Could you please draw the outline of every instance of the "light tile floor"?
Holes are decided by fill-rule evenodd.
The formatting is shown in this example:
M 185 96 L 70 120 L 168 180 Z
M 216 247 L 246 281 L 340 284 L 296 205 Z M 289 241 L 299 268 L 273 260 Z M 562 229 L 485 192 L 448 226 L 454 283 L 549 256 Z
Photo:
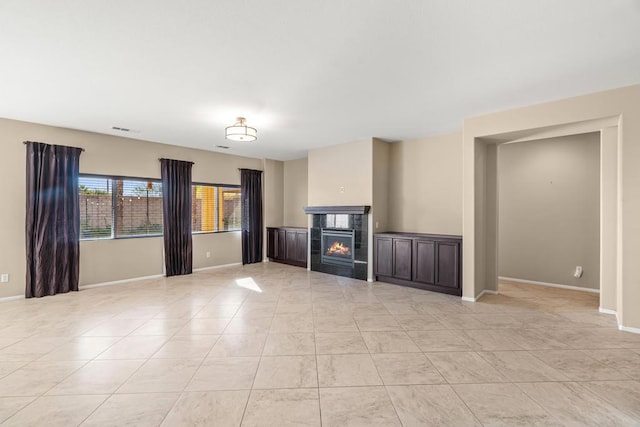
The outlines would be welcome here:
M 598 314 L 598 295 L 503 282 L 499 295 L 487 295 L 478 303 L 464 303 L 460 298 L 381 283 L 370 284 L 273 263 L 201 271 L 189 276 L 142 281 L 38 299 L 0 303 L 0 424 L 25 426 L 118 425 L 294 426 L 455 425 L 640 425 L 640 336 L 618 331 L 613 316 Z

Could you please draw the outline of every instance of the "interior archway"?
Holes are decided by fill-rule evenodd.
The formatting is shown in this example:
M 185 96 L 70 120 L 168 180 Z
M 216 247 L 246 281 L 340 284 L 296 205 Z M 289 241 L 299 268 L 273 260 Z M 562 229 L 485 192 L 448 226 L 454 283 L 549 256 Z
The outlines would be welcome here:
M 619 116 L 597 119 L 502 133 L 473 138 L 472 145 L 468 143 L 465 149 L 465 161 L 469 160 L 469 153 L 473 152 L 473 176 L 465 167 L 465 195 L 472 187 L 473 193 L 473 206 L 465 205 L 465 229 L 463 233 L 466 245 L 474 245 L 465 249 L 463 292 L 463 300 L 474 301 L 486 293 L 496 293 L 498 289 L 498 208 L 497 145 L 506 142 L 519 142 L 591 132 L 600 132 L 600 307 L 600 311 L 615 314 L 619 309 L 620 287 L 619 260 L 620 246 L 618 236 L 620 226 L 619 213 L 620 196 L 619 192 L 620 178 L 620 145 Z M 471 214 L 473 221 L 473 237 L 468 233 Z

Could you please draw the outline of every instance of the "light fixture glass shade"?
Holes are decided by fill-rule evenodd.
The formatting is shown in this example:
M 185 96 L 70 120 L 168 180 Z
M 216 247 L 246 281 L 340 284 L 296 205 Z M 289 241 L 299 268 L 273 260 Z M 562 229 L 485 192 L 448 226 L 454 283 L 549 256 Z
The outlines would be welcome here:
M 245 124 L 246 119 L 242 117 L 238 117 L 237 122 L 233 125 L 225 128 L 225 137 L 230 140 L 237 141 L 253 141 L 257 139 L 257 132 L 256 128 L 250 127 Z

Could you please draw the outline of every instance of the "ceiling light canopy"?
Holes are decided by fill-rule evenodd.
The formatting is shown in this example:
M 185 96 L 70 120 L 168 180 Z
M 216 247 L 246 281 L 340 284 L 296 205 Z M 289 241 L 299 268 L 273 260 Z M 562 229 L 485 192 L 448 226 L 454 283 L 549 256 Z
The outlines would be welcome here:
M 238 117 L 235 124 L 231 126 L 225 127 L 225 137 L 230 140 L 237 141 L 253 141 L 257 139 L 257 129 L 246 125 L 246 119 L 243 117 Z

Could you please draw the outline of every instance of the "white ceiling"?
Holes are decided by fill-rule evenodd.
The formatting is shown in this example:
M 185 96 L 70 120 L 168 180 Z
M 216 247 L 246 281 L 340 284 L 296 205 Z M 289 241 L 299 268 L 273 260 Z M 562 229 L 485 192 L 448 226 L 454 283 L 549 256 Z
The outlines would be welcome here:
M 463 118 L 507 108 L 640 83 L 640 0 L 401 0 L 186 0 L 1 0 L 0 5 L 0 117 L 10 118 L 210 150 L 217 145 L 231 146 L 227 153 L 284 160 L 305 156 L 308 149 L 374 136 L 389 140 L 402 140 L 461 130 Z M 253 143 L 225 141 L 223 129 L 239 115 L 247 117 L 248 124 L 258 127 L 259 140 Z M 112 125 L 140 131 L 133 135 L 111 130 Z

